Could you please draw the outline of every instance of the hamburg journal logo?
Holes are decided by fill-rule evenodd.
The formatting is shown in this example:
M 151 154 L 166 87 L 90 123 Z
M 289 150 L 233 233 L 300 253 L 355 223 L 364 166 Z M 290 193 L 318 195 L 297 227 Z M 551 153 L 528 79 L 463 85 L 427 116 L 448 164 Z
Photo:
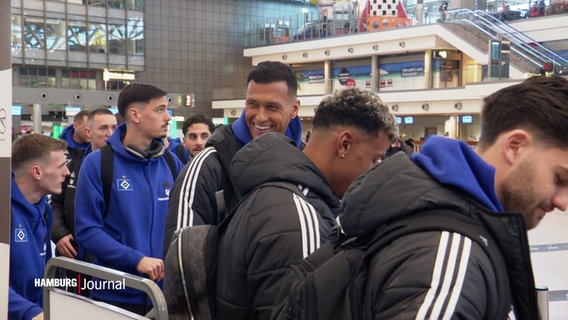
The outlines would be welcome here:
M 102 280 L 98 279 L 82 278 L 80 274 L 75 278 L 34 278 L 34 286 L 37 287 L 68 288 L 77 288 L 77 293 L 81 294 L 81 291 L 88 290 L 123 290 L 126 288 L 125 277 L 120 280 Z

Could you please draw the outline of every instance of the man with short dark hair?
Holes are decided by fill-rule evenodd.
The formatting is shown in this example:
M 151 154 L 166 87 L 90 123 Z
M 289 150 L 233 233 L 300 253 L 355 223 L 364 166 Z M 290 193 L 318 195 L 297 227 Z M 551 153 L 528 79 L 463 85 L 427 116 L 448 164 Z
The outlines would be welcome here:
M 223 191 L 223 198 L 228 212 L 237 203 L 240 197 L 228 173 L 229 167 L 233 157 L 238 150 L 255 138 L 265 133 L 274 132 L 285 134 L 295 143 L 298 148 L 302 147 L 301 121 L 297 114 L 301 103 L 297 98 L 298 85 L 295 73 L 289 66 L 279 62 L 267 61 L 260 63 L 250 71 L 247 77 L 247 84 L 245 110 L 234 123 L 217 129 L 207 142 L 208 147 L 201 152 L 185 166 L 174 186 L 168 212 L 166 236 L 165 241 L 165 252 L 171 241 L 174 231 L 190 225 L 209 224 L 217 224 L 220 220 L 223 213 L 218 211 L 215 195 L 219 191 Z
M 443 217 L 446 222 L 438 229 L 411 233 L 400 237 L 371 255 L 365 292 L 361 302 L 361 319 L 538 319 L 535 287 L 526 230 L 536 227 L 547 213 L 555 209 L 566 211 L 568 204 L 568 93 L 568 80 L 561 77 L 543 77 L 537 76 L 500 90 L 485 98 L 481 114 L 481 137 L 475 150 L 462 141 L 432 135 L 426 140 L 420 153 L 415 153 L 409 158 L 399 153 L 383 161 L 354 183 L 343 198 L 342 211 L 339 221 L 343 232 L 350 236 L 365 237 L 373 235 L 382 226 L 392 224 L 403 219 L 411 226 L 413 217 Z M 453 224 L 464 226 L 479 236 L 466 236 L 449 228 Z
M 8 319 L 43 319 L 43 287 L 36 285 L 36 279 L 42 279 L 44 275 L 46 262 L 51 258 L 51 244 L 49 238 L 49 232 L 52 221 L 52 210 L 47 199 L 47 194 L 57 194 L 61 192 L 62 183 L 69 174 L 65 152 L 67 146 L 66 142 L 39 134 L 31 134 L 18 138 L 12 145 L 11 223 L 9 291 Z
M 211 120 L 206 116 L 202 114 L 198 114 L 191 116 L 185 120 L 182 126 L 182 130 L 183 136 L 180 143 L 179 143 L 169 149 L 176 154 L 181 161 L 185 164 L 191 160 L 195 156 L 204 149 L 207 141 L 215 129 L 215 126 Z
M 163 277 L 163 244 L 165 224 L 169 194 L 174 182 L 176 175 L 170 167 L 171 160 L 177 172 L 182 168 L 181 162 L 164 147 L 162 140 L 168 134 L 168 123 L 171 119 L 168 110 L 168 100 L 166 92 L 152 85 L 134 83 L 127 86 L 120 92 L 118 100 L 118 110 L 125 120 L 113 133 L 107 142 L 112 150 L 113 167 L 109 203 L 105 203 L 105 197 L 103 193 L 101 166 L 102 150 L 91 153 L 84 160 L 79 175 L 75 205 L 76 219 L 76 237 L 79 244 L 95 257 L 95 264 L 146 277 L 161 284 Z M 143 292 L 128 288 L 120 290 L 93 290 L 90 295 L 95 299 L 104 301 L 139 314 L 145 314 L 148 308 Z
M 185 120 L 182 129 L 183 134 L 182 143 L 184 147 L 188 151 L 191 158 L 195 157 L 200 152 L 205 148 L 206 143 L 211 135 L 215 130 L 215 126 L 209 118 L 202 114 L 196 114 Z
M 334 224 L 342 195 L 353 180 L 380 160 L 397 134 L 396 122 L 389 110 L 375 93 L 354 88 L 349 88 L 324 98 L 316 109 L 310 141 L 302 152 L 291 145 L 289 139 L 280 134 L 273 133 L 260 136 L 242 148 L 233 159 L 231 173 L 240 192 L 244 195 L 254 190 L 237 208 L 219 242 L 219 262 L 217 266 L 217 319 L 268 319 L 288 266 L 307 256 L 325 242 Z M 266 182 L 289 182 L 305 195 L 305 199 L 287 189 L 271 186 L 256 187 Z
M 85 132 L 85 128 L 87 125 L 87 119 L 89 114 L 89 110 L 80 110 L 74 117 L 72 125 L 67 126 L 62 132 L 59 137 L 61 139 L 67 142 L 69 148 L 79 148 L 86 149 L 89 145 L 90 142 L 88 137 Z

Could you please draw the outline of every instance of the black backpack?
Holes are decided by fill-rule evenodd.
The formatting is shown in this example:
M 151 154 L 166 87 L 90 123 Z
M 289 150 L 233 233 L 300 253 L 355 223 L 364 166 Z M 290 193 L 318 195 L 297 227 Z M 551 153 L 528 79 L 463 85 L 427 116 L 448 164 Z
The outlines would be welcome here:
M 113 152 L 112 147 L 108 144 L 107 144 L 101 148 L 101 175 L 105 208 L 103 215 L 104 218 L 107 215 L 110 201 L 110 197 L 112 185 L 113 169 L 114 169 Z M 164 157 L 172 174 L 174 181 L 177 176 L 177 169 L 174 158 L 171 153 L 167 149 L 163 154 Z
M 224 220 L 218 225 L 201 225 L 184 227 L 175 233 L 164 262 L 164 275 L 163 292 L 168 306 L 169 320 L 185 320 L 189 319 L 204 320 L 216 319 L 216 271 L 218 257 L 217 253 L 219 240 L 231 219 L 242 202 L 258 188 L 267 187 L 277 187 L 287 189 L 305 199 L 304 195 L 298 187 L 288 182 L 267 182 L 256 187 L 243 197 Z
M 186 156 L 185 152 L 185 148 L 183 144 L 179 144 L 174 150 L 175 155 L 177 156 L 184 165 L 188 163 L 186 162 L 189 162 L 189 160 Z
M 444 230 L 459 233 L 480 244 L 494 263 L 498 261 L 495 269 L 499 292 L 509 292 L 508 277 L 498 248 L 490 235 L 478 226 L 455 217 L 457 213 L 447 210 L 442 209 L 410 216 L 380 228 L 374 234 L 362 239 L 344 236 L 336 226 L 330 240 L 310 255 L 295 265 L 291 266 L 274 304 L 272 319 L 284 320 L 317 319 L 321 320 L 344 319 L 362 319 L 361 310 L 366 284 L 370 257 L 396 239 L 409 234 L 419 232 Z M 489 315 L 488 319 L 506 319 L 511 306 L 503 304 L 498 306 L 495 314 Z

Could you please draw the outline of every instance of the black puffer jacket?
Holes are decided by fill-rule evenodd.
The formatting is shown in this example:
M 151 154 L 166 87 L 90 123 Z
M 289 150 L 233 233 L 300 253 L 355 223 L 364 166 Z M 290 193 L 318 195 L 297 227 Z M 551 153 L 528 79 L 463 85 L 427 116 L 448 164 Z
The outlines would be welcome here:
M 492 265 L 487 254 L 478 243 L 458 234 L 449 232 L 426 232 L 411 234 L 398 239 L 372 256 L 362 310 L 364 319 L 506 319 L 512 305 L 515 310 L 516 319 L 537 319 L 536 297 L 525 224 L 521 214 L 490 211 L 461 192 L 437 182 L 430 174 L 417 166 L 407 157 L 402 154 L 397 154 L 373 168 L 351 185 L 343 199 L 342 214 L 339 218 L 343 231 L 352 236 L 361 236 L 370 234 L 383 225 L 406 216 L 438 208 L 450 209 L 470 223 L 481 226 L 498 243 L 492 243 L 490 238 L 488 245 L 496 245 L 501 249 L 503 265 Z M 510 290 L 498 293 L 497 284 L 508 281 Z M 497 274 L 503 274 L 506 279 L 497 279 Z M 506 306 L 505 310 L 498 311 L 501 306 Z
M 241 194 L 246 194 L 257 186 L 270 181 L 284 181 L 299 186 L 306 196 L 307 202 L 289 190 L 272 186 L 255 189 L 239 206 L 220 241 L 217 282 L 217 301 L 218 319 L 269 319 L 273 304 L 288 266 L 312 252 L 323 243 L 334 224 L 335 215 L 339 206 L 339 201 L 325 181 L 321 173 L 307 157 L 291 144 L 290 140 L 281 134 L 270 133 L 263 135 L 249 143 L 234 157 L 231 172 Z

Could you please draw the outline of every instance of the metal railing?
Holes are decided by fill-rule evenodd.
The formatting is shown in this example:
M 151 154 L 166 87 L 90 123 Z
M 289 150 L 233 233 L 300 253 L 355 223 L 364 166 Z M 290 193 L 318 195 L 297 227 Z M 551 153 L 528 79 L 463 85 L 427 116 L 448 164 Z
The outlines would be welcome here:
M 165 298 L 159 286 L 152 280 L 112 269 L 81 261 L 64 257 L 54 257 L 47 262 L 44 279 L 56 279 L 57 268 L 60 268 L 73 271 L 78 273 L 90 275 L 103 280 L 123 282 L 127 287 L 142 291 L 147 294 L 153 303 L 156 320 L 168 320 L 169 318 Z M 50 306 L 50 291 L 57 290 L 55 286 L 46 285 L 43 290 L 44 310 L 45 319 L 49 320 L 51 311 Z M 79 296 L 75 297 L 84 301 L 89 301 L 90 299 Z M 45 282 L 49 285 L 49 280 Z

